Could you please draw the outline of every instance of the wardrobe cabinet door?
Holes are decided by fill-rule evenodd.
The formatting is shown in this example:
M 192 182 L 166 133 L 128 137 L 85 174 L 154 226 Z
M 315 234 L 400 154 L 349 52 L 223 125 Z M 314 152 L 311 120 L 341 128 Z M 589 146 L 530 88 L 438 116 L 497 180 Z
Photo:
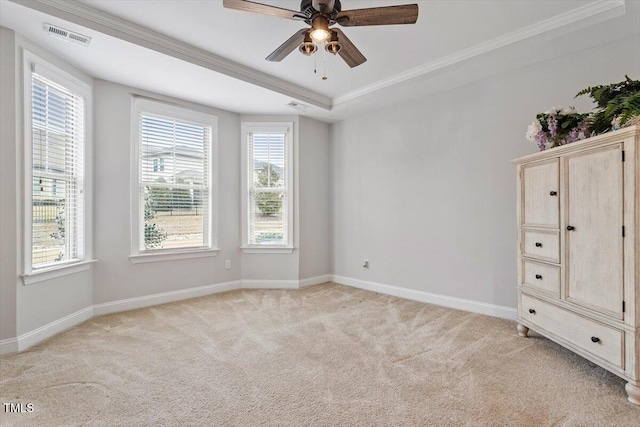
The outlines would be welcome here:
M 552 160 L 523 166 L 521 171 L 522 175 L 521 179 L 522 185 L 522 225 L 530 227 L 539 227 L 557 229 L 559 222 L 559 159 L 552 159 Z
M 623 215 L 623 177 L 622 144 L 577 153 L 564 158 L 566 217 L 565 241 L 567 254 L 566 277 L 566 300 L 617 318 L 622 318 L 623 284 L 623 239 L 622 235 Z

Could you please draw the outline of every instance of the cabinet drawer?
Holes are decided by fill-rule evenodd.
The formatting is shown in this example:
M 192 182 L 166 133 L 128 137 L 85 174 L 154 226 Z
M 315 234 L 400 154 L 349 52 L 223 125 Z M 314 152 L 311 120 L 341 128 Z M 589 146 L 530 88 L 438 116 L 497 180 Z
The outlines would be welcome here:
M 559 236 L 558 232 L 529 231 L 524 230 L 522 238 L 522 255 L 556 263 L 560 263 L 559 256 Z
M 524 260 L 522 264 L 523 285 L 524 285 L 549 294 L 557 298 L 560 298 L 560 267 L 528 261 Z
M 521 293 L 521 307 L 520 312 L 521 318 L 567 341 L 593 355 L 619 368 L 624 370 L 623 355 L 624 332 L 586 318 L 564 309 Z

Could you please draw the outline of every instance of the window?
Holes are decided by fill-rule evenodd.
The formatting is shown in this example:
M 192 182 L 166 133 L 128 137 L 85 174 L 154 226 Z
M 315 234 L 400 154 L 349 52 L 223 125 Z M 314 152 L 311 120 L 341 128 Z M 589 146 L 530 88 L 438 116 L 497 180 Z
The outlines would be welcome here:
M 243 203 L 243 214 L 245 221 L 243 228 L 243 246 L 247 249 L 255 248 L 264 249 L 292 249 L 292 160 L 292 123 L 244 123 L 243 128 L 244 141 L 243 180 L 245 191 Z
M 164 158 L 154 158 L 153 161 L 153 171 L 156 172 L 160 172 L 164 171 Z
M 135 186 L 132 190 L 134 211 L 134 231 L 132 248 L 133 256 L 138 255 L 212 250 L 214 246 L 215 207 L 214 170 L 214 132 L 216 128 L 216 117 L 178 107 L 141 98 L 134 98 L 134 165 Z
M 90 229 L 89 203 L 85 189 L 90 188 L 90 182 L 86 177 L 86 157 L 89 113 L 91 94 L 90 86 L 29 53 L 24 51 L 25 95 L 25 201 L 25 283 L 38 280 L 26 278 L 86 261 L 90 256 L 90 237 L 86 231 Z

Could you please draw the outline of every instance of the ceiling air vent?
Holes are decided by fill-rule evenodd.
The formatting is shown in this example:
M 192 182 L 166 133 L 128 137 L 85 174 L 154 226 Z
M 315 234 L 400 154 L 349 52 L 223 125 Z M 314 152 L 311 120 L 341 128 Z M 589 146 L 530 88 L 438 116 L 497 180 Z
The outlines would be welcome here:
M 296 102 L 297 101 L 292 101 L 286 106 L 288 106 L 299 111 L 301 111 L 303 112 L 307 110 L 308 106 L 304 104 Z
M 67 41 L 73 42 L 84 46 L 88 46 L 91 41 L 91 37 L 85 36 L 81 34 L 77 33 L 46 23 L 44 23 L 43 28 L 48 34 L 54 37 Z

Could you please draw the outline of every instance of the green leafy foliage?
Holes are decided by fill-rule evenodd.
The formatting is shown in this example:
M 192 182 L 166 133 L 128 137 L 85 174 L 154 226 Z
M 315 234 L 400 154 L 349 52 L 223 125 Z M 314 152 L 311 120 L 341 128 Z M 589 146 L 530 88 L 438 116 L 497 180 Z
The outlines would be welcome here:
M 56 222 L 57 230 L 56 232 L 50 234 L 50 238 L 64 242 L 66 237 L 66 223 L 64 210 L 64 206 L 59 206 L 57 214 L 54 220 Z
M 261 213 L 266 216 L 273 216 L 280 213 L 282 205 L 282 197 L 280 193 L 272 192 L 260 192 L 256 194 L 255 199 L 256 206 Z M 257 174 L 257 187 L 262 188 L 269 188 L 271 187 L 280 180 L 280 174 L 272 168 L 266 165 Z
M 160 247 L 163 241 L 167 239 L 167 234 L 154 223 L 150 221 L 155 219 L 157 210 L 156 207 L 156 203 L 153 198 L 151 192 L 146 192 L 144 198 L 145 202 L 144 207 L 145 231 L 144 229 L 145 248 L 151 249 Z
M 263 232 L 265 233 L 261 233 L 256 236 L 256 243 L 279 243 L 283 241 L 283 233 L 271 232 Z
M 621 82 L 607 85 L 600 85 L 586 88 L 579 92 L 576 97 L 585 95 L 589 95 L 597 105 L 597 109 L 590 122 L 590 128 L 593 133 L 598 134 L 607 132 L 612 129 L 612 121 L 619 119 L 619 125 L 622 126 L 633 117 L 640 115 L 640 81 L 625 76 L 625 80 Z
M 175 209 L 188 209 L 192 207 L 193 203 L 190 191 L 188 189 L 178 188 L 171 189 L 172 204 Z
M 153 210 L 156 212 L 167 212 L 172 210 L 171 195 L 171 189 L 166 187 L 149 187 L 149 197 L 153 204 Z
M 159 187 L 154 186 L 149 189 L 151 199 L 153 200 L 154 208 L 155 212 L 170 212 L 177 209 L 190 209 L 194 204 L 191 193 L 188 189 L 181 188 Z M 164 178 L 159 178 L 156 182 L 161 183 L 165 183 Z
M 50 234 L 50 237 L 64 244 L 66 239 L 66 223 L 64 205 L 64 199 L 62 205 L 58 206 L 58 210 L 55 218 L 54 219 L 57 227 L 57 231 Z M 64 252 L 59 252 L 54 261 L 56 262 L 64 260 Z

